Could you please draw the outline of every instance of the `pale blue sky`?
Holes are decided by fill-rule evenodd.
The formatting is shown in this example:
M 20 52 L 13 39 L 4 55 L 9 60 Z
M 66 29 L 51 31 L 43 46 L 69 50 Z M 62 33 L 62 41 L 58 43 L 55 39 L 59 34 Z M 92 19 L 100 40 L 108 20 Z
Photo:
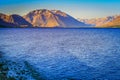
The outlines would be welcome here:
M 107 16 L 111 15 L 115 15 L 120 14 L 120 0 L 0 0 L 0 13 L 11 14 L 16 14 L 23 15 L 29 12 L 30 11 L 37 9 L 48 9 L 52 10 L 55 9 L 60 10 L 67 13 L 72 16 L 76 18 L 94 18 Z

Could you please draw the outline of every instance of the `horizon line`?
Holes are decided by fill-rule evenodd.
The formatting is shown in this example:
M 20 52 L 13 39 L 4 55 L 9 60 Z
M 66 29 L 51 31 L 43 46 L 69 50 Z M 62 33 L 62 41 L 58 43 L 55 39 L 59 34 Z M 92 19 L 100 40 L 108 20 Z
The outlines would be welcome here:
M 97 18 L 95 19 L 103 18 L 111 16 L 111 17 L 114 16 L 119 16 L 120 14 L 119 12 L 119 14 L 117 13 L 113 15 L 109 15 L 100 17 L 86 18 L 75 17 L 72 15 L 71 15 L 68 13 L 59 9 L 51 9 L 43 8 L 45 9 L 39 8 L 41 9 L 34 9 L 30 10 L 27 12 L 23 14 L 15 13 L 10 13 L 0 12 L 0 14 L 11 15 L 18 15 L 22 17 L 27 14 L 33 11 L 38 10 L 48 10 L 52 11 L 53 10 L 57 10 L 65 13 L 66 14 L 71 16 L 75 18 L 76 19 L 92 19 Z

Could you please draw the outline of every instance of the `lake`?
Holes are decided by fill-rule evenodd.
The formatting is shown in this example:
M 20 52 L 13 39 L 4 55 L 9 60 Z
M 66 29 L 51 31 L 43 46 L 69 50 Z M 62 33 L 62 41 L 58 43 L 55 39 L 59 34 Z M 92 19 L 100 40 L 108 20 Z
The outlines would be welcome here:
M 0 50 L 4 56 L 4 60 L 5 58 L 9 61 L 13 61 L 17 63 L 22 66 L 22 65 L 26 60 L 42 77 L 43 78 L 47 80 L 120 80 L 120 29 L 49 29 L 29 28 L 1 28 L 0 31 Z M 14 70 L 10 70 L 8 76 L 14 76 L 18 75 L 16 71 Z M 28 76 L 25 73 L 25 76 L 22 75 L 21 77 L 26 77 L 26 79 L 30 80 L 31 79 L 35 80 L 34 77 Z

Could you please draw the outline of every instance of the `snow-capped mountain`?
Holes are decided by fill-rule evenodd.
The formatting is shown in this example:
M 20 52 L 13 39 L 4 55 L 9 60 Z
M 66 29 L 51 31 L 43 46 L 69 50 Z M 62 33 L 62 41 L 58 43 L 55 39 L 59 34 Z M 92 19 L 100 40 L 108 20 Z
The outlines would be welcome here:
M 26 27 L 30 26 L 28 27 L 33 26 L 31 24 L 22 17 L 18 15 L 14 14 L 12 15 L 8 15 L 0 13 L 0 24 L 1 26 L 12 27 Z
M 78 18 L 78 19 L 80 22 L 84 22 L 84 23 L 93 25 L 95 27 L 120 27 L 120 15 L 114 15 L 116 16 L 111 16 L 100 18 L 86 19 L 82 19 Z
M 89 26 L 85 24 L 81 22 L 80 22 L 67 14 L 59 10 L 53 10 L 41 9 L 39 10 L 35 10 L 30 12 L 23 17 L 35 27 L 67 27 L 65 28 L 74 27 L 72 28 L 76 27 L 80 27 Z
M 103 25 L 107 23 L 112 21 L 113 19 L 114 21 L 115 16 L 107 16 L 109 17 L 98 18 L 86 19 L 82 19 L 78 18 L 78 20 L 87 24 L 90 24 L 96 27 L 102 26 Z
M 120 27 L 120 14 L 119 16 L 115 16 L 115 18 L 111 21 L 103 25 L 103 27 L 109 27 L 107 26 L 114 27 Z

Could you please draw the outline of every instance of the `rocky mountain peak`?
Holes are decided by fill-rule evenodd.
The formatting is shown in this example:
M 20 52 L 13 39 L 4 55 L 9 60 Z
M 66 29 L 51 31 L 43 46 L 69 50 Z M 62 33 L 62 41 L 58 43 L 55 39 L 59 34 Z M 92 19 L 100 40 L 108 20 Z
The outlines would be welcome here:
M 78 21 L 72 17 L 65 13 L 59 10 L 54 10 L 40 9 L 41 10 L 36 10 L 29 12 L 26 16 L 25 14 L 24 18 L 35 27 L 68 27 L 72 26 L 70 27 L 79 26 L 83 26 L 81 27 L 86 26 L 84 23 Z
M 61 16 L 67 17 L 68 15 L 65 13 L 59 10 L 51 10 L 53 13 Z

